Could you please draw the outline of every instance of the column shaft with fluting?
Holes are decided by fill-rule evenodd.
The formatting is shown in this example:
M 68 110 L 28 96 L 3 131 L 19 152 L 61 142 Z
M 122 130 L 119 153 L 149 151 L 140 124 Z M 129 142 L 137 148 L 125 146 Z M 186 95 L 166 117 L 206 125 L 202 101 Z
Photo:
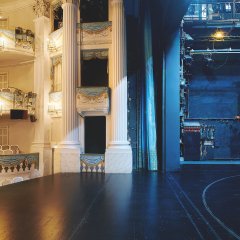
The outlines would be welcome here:
M 77 6 L 74 2 L 69 2 L 62 5 L 63 11 L 63 38 L 62 61 L 62 90 L 63 94 L 62 105 L 62 112 L 63 134 L 63 144 L 72 145 L 79 144 L 78 131 L 78 124 L 76 108 L 76 95 L 75 97 L 77 78 L 77 35 L 76 31 L 77 19 Z
M 112 71 L 111 86 L 112 91 L 111 110 L 111 140 L 109 145 L 106 151 L 105 158 L 105 173 L 132 173 L 132 151 L 128 139 L 127 116 L 127 82 L 126 59 L 126 44 L 125 21 L 123 0 L 112 0 L 112 45 L 111 58 L 112 62 L 111 67 Z
M 112 138 L 110 144 L 112 147 L 122 145 L 129 145 L 127 134 L 127 82 L 126 59 L 126 42 L 125 23 L 124 8 L 122 0 L 112 0 L 112 12 L 113 10 L 112 25 L 113 32 L 112 35 L 112 64 L 113 62 L 112 71 L 113 71 L 112 78 L 112 106 L 111 110 L 112 128 Z

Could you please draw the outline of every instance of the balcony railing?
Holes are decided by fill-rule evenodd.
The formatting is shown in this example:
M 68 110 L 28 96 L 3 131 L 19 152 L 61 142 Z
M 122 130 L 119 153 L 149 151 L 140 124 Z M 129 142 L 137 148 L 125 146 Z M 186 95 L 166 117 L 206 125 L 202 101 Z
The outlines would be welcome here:
M 31 30 L 26 30 L 22 28 L 19 27 L 14 30 L 2 29 L 0 29 L 0 50 L 3 51 L 3 50 L 8 51 L 6 50 L 13 51 L 23 52 L 27 53 L 32 54 L 34 50 L 34 35 Z
M 110 88 L 106 87 L 79 87 L 81 88 L 77 88 L 77 97 L 76 95 L 77 109 L 78 113 L 83 117 L 87 116 L 108 115 L 110 111 Z
M 105 45 L 111 44 L 112 40 L 112 22 L 95 22 L 93 23 L 84 23 L 78 24 L 77 29 L 78 38 L 80 42 L 78 42 L 79 46 L 81 44 L 83 47 L 89 45 L 99 45 L 103 44 Z M 52 56 L 61 54 L 62 48 L 63 35 L 63 31 L 62 28 L 60 28 L 49 35 L 48 49 Z M 106 46 L 102 47 L 106 50 Z
M 27 154 L 23 154 L 5 155 L 1 155 L 0 160 L 0 186 L 6 185 L 21 181 L 30 179 L 39 176 L 39 171 L 38 173 L 39 165 L 39 153 L 31 153 Z
M 11 109 L 20 110 L 27 110 L 27 111 L 30 116 L 35 116 L 36 100 L 37 95 L 34 93 L 30 92 L 26 93 L 18 89 L 14 88 L 2 88 L 4 89 L 0 89 L 0 115 L 1 117 L 5 115 L 9 116 L 10 114 Z
M 112 37 L 111 38 L 112 26 L 112 22 L 95 22 L 93 23 L 84 23 L 80 24 L 81 34 L 81 44 L 87 45 L 98 44 L 107 43 L 111 43 Z

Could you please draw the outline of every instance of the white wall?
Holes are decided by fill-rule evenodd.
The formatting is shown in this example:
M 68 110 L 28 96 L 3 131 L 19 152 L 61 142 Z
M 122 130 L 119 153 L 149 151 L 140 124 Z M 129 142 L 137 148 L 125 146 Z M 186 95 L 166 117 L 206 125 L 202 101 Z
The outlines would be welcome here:
M 9 87 L 12 87 L 17 88 L 25 92 L 29 92 L 34 90 L 34 67 L 33 63 L 29 63 L 31 64 L 21 65 L 13 67 L 1 68 L 0 66 L 0 72 L 8 72 L 9 80 Z
M 18 145 L 21 151 L 28 153 L 30 152 L 30 148 L 34 137 L 34 123 L 31 123 L 30 120 L 5 120 L 0 122 L 0 126 L 8 126 L 9 130 L 9 144 L 12 145 Z
M 11 119 L 5 120 L 1 119 L 0 122 L 0 126 L 8 126 L 9 128 L 9 144 L 12 145 L 19 145 L 20 150 L 24 152 L 30 152 L 30 148 L 34 138 L 34 123 L 30 122 L 30 120 L 9 120 Z M 25 92 L 33 91 L 33 83 L 34 73 L 33 64 L 26 64 L 28 65 L 17 66 L 13 67 L 3 68 L 0 67 L 0 72 L 8 72 L 9 80 L 9 87 L 14 87 L 24 91 Z
M 50 140 L 52 144 L 57 144 L 62 141 L 62 118 L 60 117 L 56 118 L 52 118 L 51 121 L 51 140 Z
M 32 30 L 34 33 L 34 23 L 33 21 L 35 17 L 34 13 L 32 9 L 32 6 L 28 6 L 20 9 L 16 9 L 12 8 L 11 11 L 3 11 L 3 16 L 8 18 L 8 25 L 9 29 L 15 29 L 15 27 L 23 27 L 21 28 Z
M 34 138 L 34 123 L 30 122 L 30 120 L 20 120 L 0 119 L 0 126 L 8 126 L 9 130 L 9 145 L 19 145 L 20 150 L 24 152 L 30 152 L 30 148 Z M 34 66 L 32 62 L 31 64 L 21 65 L 10 67 L 0 67 L 0 72 L 7 72 L 9 79 L 9 87 L 17 88 L 25 92 L 33 91 L 34 87 Z M 15 27 L 21 27 L 25 29 L 31 29 L 34 33 L 34 21 L 33 23 L 34 15 L 31 5 L 26 6 L 20 8 L 19 2 L 15 2 L 17 3 L 10 7 L 6 4 L 1 6 L 1 11 L 3 16 L 8 18 L 8 25 L 9 29 L 15 29 Z

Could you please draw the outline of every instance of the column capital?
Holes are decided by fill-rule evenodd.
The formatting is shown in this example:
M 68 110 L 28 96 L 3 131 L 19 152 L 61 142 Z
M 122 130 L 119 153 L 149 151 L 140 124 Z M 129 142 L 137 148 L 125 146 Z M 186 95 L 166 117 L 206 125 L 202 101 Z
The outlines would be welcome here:
M 49 18 L 50 16 L 50 1 L 48 0 L 34 0 L 33 10 L 36 16 L 39 17 L 44 16 Z
M 69 3 L 76 5 L 80 5 L 80 0 L 62 0 L 62 4 Z

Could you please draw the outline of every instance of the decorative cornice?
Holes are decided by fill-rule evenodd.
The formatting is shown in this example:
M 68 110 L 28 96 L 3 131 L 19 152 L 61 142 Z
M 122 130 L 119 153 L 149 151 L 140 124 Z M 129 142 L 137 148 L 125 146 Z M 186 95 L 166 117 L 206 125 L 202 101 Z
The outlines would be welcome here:
M 35 2 L 33 6 L 33 10 L 36 16 L 39 17 L 44 16 L 49 18 L 50 16 L 50 1 L 48 0 L 34 0 Z

